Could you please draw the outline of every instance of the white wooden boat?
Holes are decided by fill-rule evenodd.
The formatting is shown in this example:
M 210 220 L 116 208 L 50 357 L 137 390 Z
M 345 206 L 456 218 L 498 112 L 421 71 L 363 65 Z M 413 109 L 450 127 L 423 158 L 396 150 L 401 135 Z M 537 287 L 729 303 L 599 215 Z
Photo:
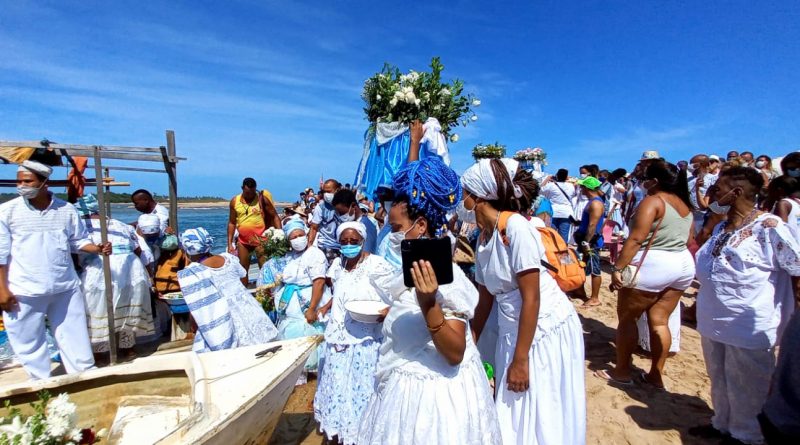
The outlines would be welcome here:
M 102 443 L 117 444 L 155 444 L 164 445 L 181 444 L 238 445 L 267 443 L 277 423 L 308 356 L 321 340 L 320 335 L 222 351 L 198 354 L 188 351 L 142 358 L 126 364 L 41 380 L 0 387 L 0 400 L 10 400 L 12 405 L 25 410 L 26 404 L 37 399 L 37 392 L 47 390 L 54 396 L 65 391 L 78 407 L 79 426 L 109 429 L 109 437 Z M 257 358 L 256 353 L 277 345 L 281 346 L 280 350 L 266 357 Z

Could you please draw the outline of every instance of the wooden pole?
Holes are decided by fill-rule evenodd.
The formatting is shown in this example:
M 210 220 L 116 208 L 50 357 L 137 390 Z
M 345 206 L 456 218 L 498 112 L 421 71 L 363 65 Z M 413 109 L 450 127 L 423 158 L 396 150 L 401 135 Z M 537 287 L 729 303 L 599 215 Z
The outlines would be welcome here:
M 169 194 L 170 211 L 169 224 L 175 234 L 178 234 L 178 219 L 177 188 L 176 158 L 175 135 L 173 130 L 166 130 L 166 137 L 167 141 L 166 154 L 162 149 L 162 154 L 164 158 L 164 166 L 168 175 L 169 185 Z
M 105 296 L 107 308 L 110 361 L 112 365 L 117 363 L 117 341 L 115 333 L 115 314 L 113 296 L 113 287 L 110 264 L 110 258 L 102 254 L 103 269 L 105 289 Z M 100 213 L 101 242 L 104 244 L 108 242 L 107 214 L 105 204 L 105 197 L 102 180 L 97 180 L 97 196 Z M 100 147 L 94 146 L 94 158 L 96 178 L 102 178 L 102 165 Z

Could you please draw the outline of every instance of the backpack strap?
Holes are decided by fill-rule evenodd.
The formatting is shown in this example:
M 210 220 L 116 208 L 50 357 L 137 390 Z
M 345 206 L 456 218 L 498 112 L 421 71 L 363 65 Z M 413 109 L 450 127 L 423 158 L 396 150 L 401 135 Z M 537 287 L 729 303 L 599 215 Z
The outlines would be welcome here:
M 508 246 L 510 244 L 506 235 L 506 231 L 508 220 L 511 216 L 515 214 L 515 212 L 507 211 L 499 212 L 497 225 L 497 229 L 501 236 L 504 245 Z

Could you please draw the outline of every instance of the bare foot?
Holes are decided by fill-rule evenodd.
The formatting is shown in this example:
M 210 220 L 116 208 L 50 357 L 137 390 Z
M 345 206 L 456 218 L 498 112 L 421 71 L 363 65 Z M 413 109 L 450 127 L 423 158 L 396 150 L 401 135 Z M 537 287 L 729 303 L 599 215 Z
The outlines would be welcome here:
M 599 298 L 589 298 L 582 306 L 582 308 L 589 308 L 601 305 Z

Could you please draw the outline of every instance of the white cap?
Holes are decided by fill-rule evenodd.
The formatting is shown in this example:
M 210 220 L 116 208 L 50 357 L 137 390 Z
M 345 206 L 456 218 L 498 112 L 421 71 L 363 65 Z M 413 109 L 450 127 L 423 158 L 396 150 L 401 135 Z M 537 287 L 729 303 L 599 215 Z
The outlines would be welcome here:
M 53 170 L 51 167 L 37 161 L 27 160 L 18 166 L 18 172 L 28 172 L 36 174 L 47 178 L 51 175 Z

